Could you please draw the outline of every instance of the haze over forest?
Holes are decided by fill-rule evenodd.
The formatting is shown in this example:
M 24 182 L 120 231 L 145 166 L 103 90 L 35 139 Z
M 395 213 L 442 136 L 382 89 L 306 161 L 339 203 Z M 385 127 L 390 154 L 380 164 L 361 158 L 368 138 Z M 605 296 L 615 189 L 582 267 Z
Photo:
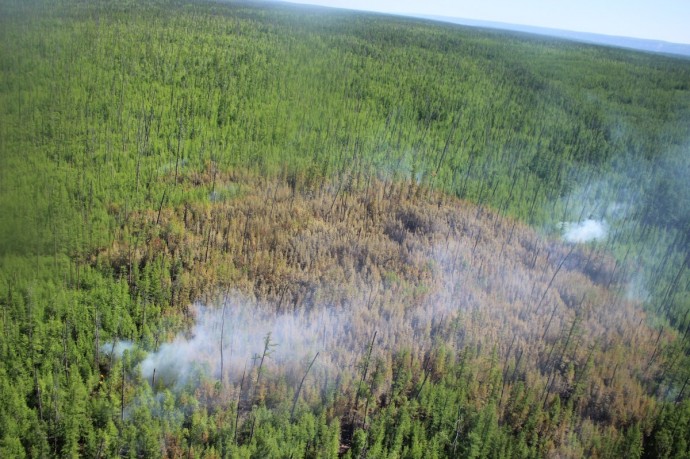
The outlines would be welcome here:
M 418 17 L 470 26 L 498 29 L 543 35 L 581 42 L 636 50 L 657 53 L 690 57 L 690 45 L 686 44 L 669 42 L 660 40 L 644 39 L 620 36 L 581 32 L 551 28 L 520 25 L 495 22 L 474 20 L 443 16 L 420 16 Z
M 690 452 L 690 65 L 689 59 L 522 33 L 411 18 L 278 3 L 149 0 L 137 1 L 0 1 L 0 457 L 438 458 L 449 457 L 686 457 Z

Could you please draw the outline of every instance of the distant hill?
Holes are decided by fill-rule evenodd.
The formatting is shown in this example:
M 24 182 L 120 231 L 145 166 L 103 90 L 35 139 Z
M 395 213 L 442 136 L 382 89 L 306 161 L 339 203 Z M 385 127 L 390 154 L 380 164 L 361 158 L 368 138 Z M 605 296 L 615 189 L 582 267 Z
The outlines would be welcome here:
M 494 28 L 556 37 L 581 42 L 632 49 L 641 51 L 690 57 L 690 45 L 654 40 L 589 33 L 513 24 L 431 15 L 421 15 L 422 18 L 476 27 Z

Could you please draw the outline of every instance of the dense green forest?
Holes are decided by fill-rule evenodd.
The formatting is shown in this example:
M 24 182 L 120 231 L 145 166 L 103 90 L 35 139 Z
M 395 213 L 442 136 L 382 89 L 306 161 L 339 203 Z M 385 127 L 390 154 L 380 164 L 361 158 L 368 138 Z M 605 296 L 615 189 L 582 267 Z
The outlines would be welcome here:
M 244 457 L 248 458 L 619 457 L 690 457 L 690 60 L 519 34 L 396 17 L 269 3 L 162 0 L 0 0 L 0 457 Z

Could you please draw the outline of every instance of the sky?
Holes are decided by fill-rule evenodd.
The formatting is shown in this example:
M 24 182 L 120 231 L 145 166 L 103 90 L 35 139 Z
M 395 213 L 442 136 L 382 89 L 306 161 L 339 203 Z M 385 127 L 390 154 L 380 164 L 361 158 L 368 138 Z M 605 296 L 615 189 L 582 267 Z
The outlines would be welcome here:
M 490 21 L 617 36 L 650 39 L 677 43 L 690 44 L 690 0 L 415 0 L 291 0 L 292 2 L 409 15 L 435 15 L 467 19 Z

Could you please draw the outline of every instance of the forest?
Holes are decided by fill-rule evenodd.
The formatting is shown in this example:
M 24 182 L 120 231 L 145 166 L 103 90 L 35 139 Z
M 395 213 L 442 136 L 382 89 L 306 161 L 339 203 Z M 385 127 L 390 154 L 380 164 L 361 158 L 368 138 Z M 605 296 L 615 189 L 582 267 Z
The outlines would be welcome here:
M 496 458 L 585 457 L 690 458 L 690 59 L 605 47 L 534 35 L 438 23 L 426 20 L 269 2 L 189 0 L 0 0 L 0 457 L 189 458 Z

